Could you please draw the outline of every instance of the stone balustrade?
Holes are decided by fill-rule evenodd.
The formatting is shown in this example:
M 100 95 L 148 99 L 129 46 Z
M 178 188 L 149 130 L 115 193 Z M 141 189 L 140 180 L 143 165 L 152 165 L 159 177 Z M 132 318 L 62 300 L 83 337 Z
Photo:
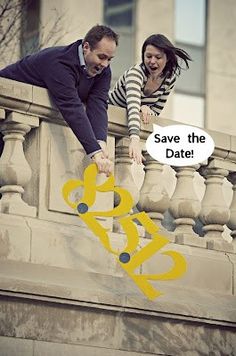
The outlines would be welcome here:
M 223 251 L 234 252 L 236 229 L 236 137 L 213 131 L 208 131 L 215 143 L 215 149 L 211 157 L 200 165 L 181 167 L 168 167 L 151 158 L 144 149 L 145 162 L 143 171 L 134 165 L 128 155 L 129 140 L 127 136 L 126 114 L 124 109 L 109 106 L 109 131 L 108 146 L 115 163 L 116 184 L 130 191 L 134 199 L 134 209 L 147 212 L 163 231 L 169 231 L 173 242 Z M 47 90 L 22 83 L 0 78 L 0 130 L 4 138 L 5 145 L 0 160 L 0 192 L 2 196 L 0 203 L 0 213 L 18 215 L 77 225 L 83 225 L 75 214 L 64 203 L 61 192 L 61 187 L 69 178 L 82 178 L 83 169 L 90 163 L 82 148 L 50 100 Z M 114 204 L 118 204 L 117 197 L 111 192 L 98 198 L 97 205 L 104 208 L 112 208 Z M 141 138 L 144 143 L 152 129 L 151 124 L 142 128 Z M 111 229 L 114 224 L 114 231 L 118 232 L 116 222 L 109 218 L 103 222 Z M 158 118 L 159 125 L 164 126 L 176 123 L 170 120 Z M 79 197 L 80 191 L 74 193 Z

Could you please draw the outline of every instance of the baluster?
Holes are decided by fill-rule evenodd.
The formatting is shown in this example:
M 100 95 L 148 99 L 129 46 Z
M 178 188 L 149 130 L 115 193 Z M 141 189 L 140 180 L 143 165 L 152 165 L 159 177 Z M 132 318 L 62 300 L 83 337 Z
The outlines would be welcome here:
M 176 171 L 176 187 L 172 197 L 170 201 L 170 206 L 169 210 L 175 219 L 174 222 L 177 225 L 174 232 L 176 236 L 176 240 L 178 243 L 195 245 L 198 246 L 206 246 L 206 243 L 202 239 L 198 238 L 198 236 L 193 230 L 193 226 L 195 225 L 195 221 L 199 214 L 201 206 L 198 198 L 195 191 L 194 186 L 194 174 L 199 165 L 193 165 L 195 166 L 175 167 L 172 168 Z
M 158 225 L 163 229 L 161 222 L 163 220 L 165 211 L 168 209 L 169 205 L 170 199 L 164 185 L 163 170 L 163 165 L 154 159 L 145 151 L 143 154 L 146 160 L 144 161 L 145 169 L 144 167 L 145 175 L 144 180 L 141 189 L 140 194 L 140 198 L 138 203 L 138 207 L 140 211 L 144 211 L 148 213 L 149 217 Z
M 13 214 L 31 216 L 36 216 L 36 208 L 29 205 L 21 199 L 24 192 L 24 188 L 31 179 L 31 169 L 24 155 L 23 146 L 24 136 L 30 131 L 32 127 L 36 127 L 40 124 L 38 118 L 25 115 L 20 113 L 12 112 L 8 116 L 4 121 L 0 128 L 4 136 L 4 147 L 2 155 L 0 159 L 0 193 L 2 194 L 2 198 L 0 202 L 0 212 L 9 214 Z
M 213 249 L 222 249 L 230 251 L 232 250 L 232 245 L 223 240 L 222 235 L 223 230 L 224 232 L 224 226 L 228 221 L 230 216 L 230 212 L 228 207 L 224 198 L 223 191 L 222 187 L 224 178 L 228 175 L 228 170 L 221 168 L 216 167 L 212 168 L 207 167 L 205 168 L 201 167 L 200 172 L 205 178 L 205 182 L 206 186 L 205 194 L 202 201 L 202 208 L 200 214 L 200 218 L 204 225 L 203 230 L 205 233 L 204 238 L 206 238 L 208 248 Z
M 131 166 L 133 162 L 129 155 L 129 144 L 130 140 L 127 138 L 122 138 L 117 141 L 116 145 L 115 156 L 116 154 L 115 161 L 115 179 L 116 185 L 125 189 L 132 195 L 134 202 L 135 207 L 139 199 L 139 191 L 134 181 L 132 173 Z M 118 223 L 116 218 L 114 218 L 113 229 L 114 232 L 120 232 L 120 227 Z M 115 206 L 119 205 L 119 197 L 116 193 L 114 197 Z
M 233 239 L 233 244 L 236 245 L 236 172 L 233 172 L 229 174 L 227 178 L 229 182 L 233 185 L 233 194 L 232 201 L 230 207 L 230 218 L 227 224 L 228 228 L 231 229 L 231 235 Z
M 0 108 L 0 120 L 4 120 L 5 118 L 5 110 Z

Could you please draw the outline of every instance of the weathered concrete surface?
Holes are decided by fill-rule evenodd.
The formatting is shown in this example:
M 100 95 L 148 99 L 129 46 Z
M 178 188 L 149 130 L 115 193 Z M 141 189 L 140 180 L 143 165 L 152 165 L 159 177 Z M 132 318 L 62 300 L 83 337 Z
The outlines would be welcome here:
M 30 230 L 26 222 L 23 217 L 14 216 L 6 214 L 0 214 L 0 259 L 8 259 L 24 261 L 30 261 L 30 247 L 31 235 Z
M 147 299 L 128 276 L 115 276 L 83 271 L 38 265 L 30 263 L 11 261 L 0 261 L 0 273 L 1 295 L 15 295 L 19 297 L 23 294 L 36 295 L 38 300 L 53 300 L 48 298 L 58 298 L 63 299 L 64 304 L 77 304 L 81 302 L 90 303 L 95 303 L 94 307 L 106 309 L 104 305 L 111 306 L 115 308 L 136 308 L 141 313 L 145 310 L 149 313 L 154 313 L 174 314 L 182 315 L 182 318 L 198 318 L 210 323 L 214 320 L 224 324 L 230 325 L 236 321 L 236 300 L 235 296 L 201 290 L 200 288 L 194 290 L 184 287 L 180 288 L 172 285 L 172 281 L 166 282 L 165 290 L 165 294 L 153 301 Z
M 33 356 L 33 352 L 34 344 L 33 346 L 34 341 L 33 340 L 21 339 L 9 337 L 0 336 L 0 355 L 3 356 Z
M 0 335 L 16 338 L 14 343 L 21 339 L 38 340 L 33 349 L 37 351 L 36 355 L 44 354 L 51 355 L 59 349 L 66 352 L 81 352 L 85 349 L 84 355 L 100 355 L 103 348 L 107 349 L 107 355 L 121 356 L 118 350 L 128 353 L 135 352 L 142 355 L 146 353 L 168 355 L 234 355 L 236 351 L 236 298 L 232 296 L 224 296 L 220 294 L 203 292 L 169 287 L 168 293 L 154 301 L 149 301 L 138 292 L 130 280 L 124 278 L 76 271 L 11 261 L 2 261 L 0 267 L 1 302 L 0 307 Z M 26 348 L 29 356 L 31 351 L 31 343 L 24 342 L 21 347 Z M 6 349 L 10 347 L 7 339 L 3 338 L 1 342 Z M 52 342 L 52 344 L 41 343 L 42 341 Z M 59 344 L 72 344 L 68 345 L 59 346 Z M 94 353 L 94 347 L 98 353 Z
M 0 337 L 0 349 L 1 355 L 8 356 L 73 356 L 123 356 L 127 355 L 127 351 L 124 351 L 107 348 L 99 347 L 92 347 L 88 346 L 57 343 L 41 341 L 29 340 L 19 338 L 5 337 Z M 148 356 L 152 354 L 146 353 L 132 352 L 132 356 L 141 356 L 143 355 Z
M 117 257 L 107 251 L 102 245 L 98 237 L 84 227 L 67 224 L 62 219 L 61 223 L 52 222 L 31 218 L 25 218 L 18 216 L 10 216 L 7 214 L 0 214 L 0 260 L 10 260 L 30 262 L 44 266 L 52 266 L 77 270 L 79 273 L 83 271 L 106 275 L 120 276 L 118 277 L 126 276 L 126 272 L 122 268 L 117 261 Z M 173 250 L 178 252 L 185 256 L 187 263 L 187 270 L 184 276 L 180 278 L 169 282 L 173 288 L 188 288 L 212 292 L 220 293 L 224 295 L 232 295 L 235 287 L 234 274 L 235 258 L 233 253 L 228 253 L 190 246 L 169 243 L 146 261 L 137 269 L 137 273 L 147 273 L 154 274 L 169 271 L 173 263 L 171 258 L 161 253 L 168 250 Z M 127 241 L 126 235 L 108 232 L 111 245 L 115 250 L 121 253 L 126 245 Z M 169 284 L 164 281 L 156 283 L 158 289 L 165 292 L 165 286 Z M 150 243 L 151 239 L 140 238 L 139 246 L 142 247 Z M 168 232 L 165 236 L 168 238 Z

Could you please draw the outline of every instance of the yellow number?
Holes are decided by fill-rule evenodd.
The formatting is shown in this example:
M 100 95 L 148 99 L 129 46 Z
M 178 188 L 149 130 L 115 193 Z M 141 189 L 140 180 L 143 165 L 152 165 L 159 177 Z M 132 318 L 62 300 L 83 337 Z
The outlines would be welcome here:
M 133 206 L 133 199 L 129 192 L 124 189 L 115 186 L 115 180 L 113 176 L 109 177 L 106 182 L 100 185 L 96 186 L 96 177 L 98 173 L 96 164 L 92 164 L 84 171 L 84 180 L 70 180 L 63 186 L 62 193 L 66 202 L 71 208 L 76 209 L 81 206 L 86 207 L 84 212 L 78 212 L 79 216 L 100 240 L 104 247 L 110 252 L 116 255 L 121 266 L 128 274 L 142 291 L 149 299 L 153 299 L 162 294 L 147 281 L 152 280 L 171 280 L 181 277 L 186 271 L 186 260 L 180 253 L 170 250 L 161 253 L 172 258 L 174 264 L 170 271 L 160 274 L 135 274 L 134 271 L 147 260 L 163 247 L 170 242 L 167 238 L 158 234 L 158 228 L 144 211 L 133 215 L 127 215 Z M 127 236 L 127 243 L 122 253 L 113 249 L 110 244 L 108 232 L 110 230 L 104 228 L 95 218 L 101 216 L 106 217 L 123 216 L 118 220 Z M 96 202 L 96 192 L 107 192 L 109 191 L 116 192 L 120 197 L 120 202 L 118 206 L 108 211 L 97 211 L 89 212 L 89 208 Z M 137 227 L 133 220 L 138 220 L 144 227 L 151 236 L 153 240 L 140 250 L 137 249 L 139 244 L 139 237 Z M 84 194 L 80 202 L 70 200 L 70 195 L 73 190 L 82 186 L 84 189 Z M 122 260 L 121 256 L 125 256 L 125 260 Z

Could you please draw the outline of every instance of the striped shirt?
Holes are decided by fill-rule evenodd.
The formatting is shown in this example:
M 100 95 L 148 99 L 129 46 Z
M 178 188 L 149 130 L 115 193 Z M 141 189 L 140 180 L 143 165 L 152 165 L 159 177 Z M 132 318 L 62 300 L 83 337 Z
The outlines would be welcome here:
M 150 107 L 156 117 L 158 116 L 163 108 L 171 91 L 174 87 L 176 79 L 175 75 L 170 78 L 164 78 L 164 79 L 160 87 L 150 95 L 144 95 L 144 89 L 148 78 L 145 72 L 145 68 L 143 64 L 136 64 L 136 65 L 127 70 L 119 79 L 116 83 L 114 88 L 109 94 L 109 104 L 110 104 L 126 108 L 128 117 L 128 128 L 130 136 L 139 136 L 140 128 L 140 109 L 142 105 L 146 105 Z

